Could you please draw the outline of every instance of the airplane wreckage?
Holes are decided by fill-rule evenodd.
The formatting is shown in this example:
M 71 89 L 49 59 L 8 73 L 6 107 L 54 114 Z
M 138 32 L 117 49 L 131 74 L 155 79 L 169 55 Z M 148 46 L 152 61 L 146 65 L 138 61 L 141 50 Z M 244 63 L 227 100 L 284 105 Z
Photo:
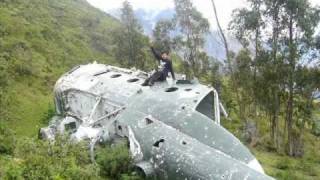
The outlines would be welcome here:
M 265 174 L 258 161 L 240 141 L 220 125 L 220 109 L 224 112 L 216 90 L 210 87 L 201 84 L 196 81 L 178 80 L 174 84 L 169 81 L 155 83 L 152 87 L 141 86 L 142 82 L 148 77 L 147 73 L 141 71 L 124 69 L 106 65 L 93 63 L 76 67 L 64 75 L 57 81 L 54 92 L 57 116 L 52 119 L 48 127 L 39 129 L 41 138 L 53 140 L 57 134 L 69 133 L 72 139 L 77 141 L 84 140 L 89 140 L 92 151 L 96 142 L 111 142 L 118 138 L 127 138 L 131 154 L 137 169 L 148 179 L 183 179 L 220 180 L 224 179 L 235 180 L 268 180 L 273 179 Z

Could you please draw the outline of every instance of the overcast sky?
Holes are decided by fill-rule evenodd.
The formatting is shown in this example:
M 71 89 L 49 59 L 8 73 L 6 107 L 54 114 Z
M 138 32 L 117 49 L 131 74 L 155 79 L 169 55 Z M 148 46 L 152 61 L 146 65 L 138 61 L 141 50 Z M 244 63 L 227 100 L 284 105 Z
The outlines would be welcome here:
M 223 28 L 227 28 L 227 26 L 231 18 L 231 14 L 234 9 L 246 6 L 246 0 L 215 0 L 218 12 L 219 17 Z M 157 12 L 166 9 L 174 7 L 173 0 L 128 0 L 132 5 L 134 9 L 139 9 L 141 8 L 147 11 Z M 214 20 L 214 16 L 211 3 L 211 0 L 192 0 L 197 9 L 202 12 L 205 17 L 208 18 L 212 25 L 212 29 L 216 29 L 216 24 Z M 108 12 L 108 11 L 120 8 L 124 0 L 86 0 L 91 4 L 96 7 L 104 11 Z M 314 4 L 320 5 L 320 0 L 309 0 Z
M 174 8 L 173 0 L 129 0 L 135 10 L 141 8 L 147 11 L 155 12 L 170 8 Z M 218 12 L 221 20 L 220 20 L 223 25 L 223 27 L 227 27 L 227 25 L 231 17 L 231 13 L 233 9 L 244 6 L 245 0 L 216 0 L 216 5 L 218 9 Z M 120 8 L 124 0 L 88 0 L 89 3 L 98 8 L 107 12 L 110 10 Z M 210 0 L 192 0 L 197 9 L 202 12 L 205 17 L 209 19 L 211 23 L 215 26 L 215 24 L 213 20 L 214 16 Z

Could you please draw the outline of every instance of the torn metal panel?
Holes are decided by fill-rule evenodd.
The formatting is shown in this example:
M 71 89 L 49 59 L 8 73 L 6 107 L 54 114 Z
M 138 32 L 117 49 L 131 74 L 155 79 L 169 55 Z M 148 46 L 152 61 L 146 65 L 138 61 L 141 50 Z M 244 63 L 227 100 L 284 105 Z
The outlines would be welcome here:
M 170 79 L 164 82 L 157 82 L 153 87 L 144 87 L 140 85 L 147 77 L 147 73 L 133 69 L 129 70 L 101 64 L 91 64 L 78 66 L 62 76 L 57 82 L 55 88 L 55 101 L 57 112 L 57 116 L 51 120 L 49 126 L 40 130 L 40 135 L 47 139 L 54 139 L 55 135 L 63 133 L 69 133 L 72 139 L 78 141 L 87 139 L 90 140 L 92 158 L 95 142 L 108 141 L 120 137 L 129 139 L 130 150 L 137 167 L 141 171 L 148 177 L 155 177 L 163 179 L 273 179 L 265 175 L 260 164 L 244 145 L 235 137 L 220 125 L 220 109 L 225 115 L 226 113 L 220 102 L 217 91 L 196 81 L 179 80 L 175 83 Z
M 143 150 L 144 157 L 143 162 L 149 162 L 152 166 L 154 170 L 154 174 L 161 179 L 201 179 L 205 180 L 210 179 L 246 179 L 250 180 L 263 179 L 272 179 L 267 176 L 251 168 L 249 168 L 247 164 L 240 162 L 221 151 L 206 145 L 188 135 L 182 133 L 178 130 L 156 119 L 152 119 L 146 127 L 136 126 L 133 130 L 136 135 L 136 140 L 141 143 L 140 145 Z

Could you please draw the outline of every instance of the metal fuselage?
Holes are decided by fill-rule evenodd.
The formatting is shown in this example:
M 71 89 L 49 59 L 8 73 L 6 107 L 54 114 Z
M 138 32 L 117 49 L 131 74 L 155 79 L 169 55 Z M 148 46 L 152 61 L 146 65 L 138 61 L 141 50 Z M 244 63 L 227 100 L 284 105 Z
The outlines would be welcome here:
M 139 85 L 147 78 L 147 74 L 141 71 L 124 69 L 100 64 L 88 64 L 75 68 L 61 77 L 55 85 L 55 100 L 57 116 L 53 118 L 47 128 L 42 128 L 40 132 L 42 137 L 48 139 L 54 139 L 56 134 L 68 132 L 72 138 L 79 141 L 87 139 L 94 143 L 98 141 L 111 141 L 119 137 L 126 137 L 129 141 L 131 154 L 137 166 L 146 176 L 161 179 L 243 179 L 249 180 L 272 179 L 264 173 L 260 164 L 244 145 L 235 137 L 220 125 L 220 104 L 218 94 L 213 88 L 194 82 L 179 80 L 174 85 L 170 80 L 157 83 L 152 87 L 144 87 Z

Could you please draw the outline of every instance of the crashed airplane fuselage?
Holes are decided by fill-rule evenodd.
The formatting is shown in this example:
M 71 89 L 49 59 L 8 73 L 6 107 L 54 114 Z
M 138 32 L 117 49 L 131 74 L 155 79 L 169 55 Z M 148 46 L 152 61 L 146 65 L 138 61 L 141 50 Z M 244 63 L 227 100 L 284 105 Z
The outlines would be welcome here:
M 235 137 L 220 125 L 220 112 L 221 106 L 217 93 L 213 88 L 194 82 L 183 80 L 179 80 L 174 84 L 169 81 L 156 83 L 153 87 L 144 87 L 140 85 L 147 77 L 146 73 L 140 71 L 124 69 L 101 64 L 89 64 L 76 67 L 61 77 L 55 85 L 55 100 L 57 116 L 52 119 L 48 127 L 40 129 L 40 135 L 47 139 L 54 139 L 55 135 L 68 132 L 73 140 L 90 140 L 92 144 L 102 141 L 106 142 L 119 138 L 128 138 L 130 151 L 136 166 L 147 177 L 154 177 L 158 179 L 213 179 L 217 180 L 224 179 L 238 179 L 256 180 L 273 179 L 265 174 L 260 164 L 244 145 Z

